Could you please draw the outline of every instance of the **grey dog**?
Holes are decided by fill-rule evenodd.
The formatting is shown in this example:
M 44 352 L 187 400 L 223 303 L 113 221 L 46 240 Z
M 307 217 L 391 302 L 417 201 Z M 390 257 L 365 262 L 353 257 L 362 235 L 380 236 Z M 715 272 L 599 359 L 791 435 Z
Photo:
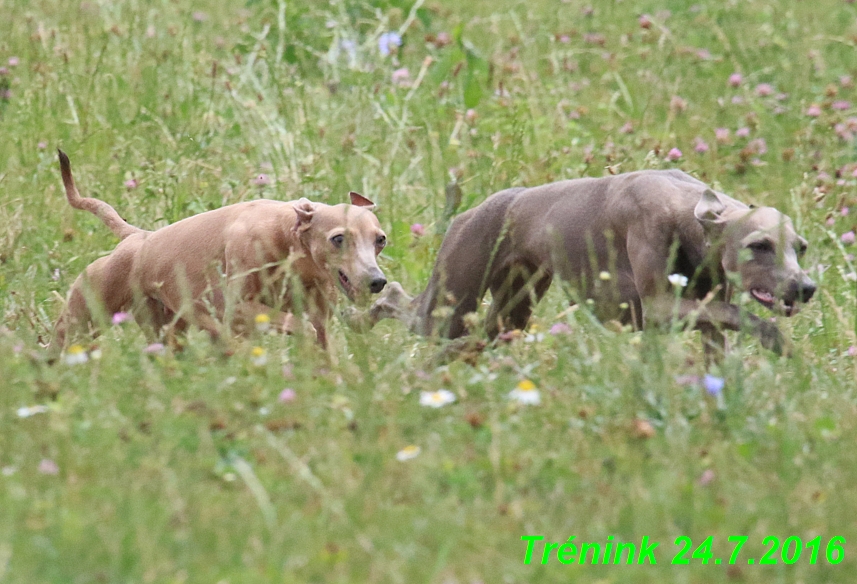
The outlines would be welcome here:
M 501 191 L 456 218 L 444 238 L 427 289 L 411 299 L 396 282 L 372 307 L 371 316 L 375 321 L 389 317 L 404 319 L 415 332 L 457 338 L 468 332 L 464 316 L 475 311 L 488 289 L 493 299 L 484 327 L 490 339 L 503 330 L 525 328 L 536 302 L 544 296 L 555 276 L 566 282 L 576 301 L 590 300 L 595 315 L 602 320 L 617 319 L 638 329 L 652 322 L 686 319 L 705 334 L 708 350 L 723 350 L 722 330 L 749 330 L 764 346 L 780 354 L 784 349 L 784 339 L 775 324 L 743 311 L 729 301 L 737 285 L 763 306 L 791 317 L 814 294 L 816 287 L 797 262 L 807 249 L 807 241 L 796 233 L 790 218 L 771 207 L 751 207 L 719 192 L 680 170 L 646 170 L 598 178 L 580 178 L 529 188 L 514 188 Z M 672 291 L 675 285 L 684 287 L 678 301 Z

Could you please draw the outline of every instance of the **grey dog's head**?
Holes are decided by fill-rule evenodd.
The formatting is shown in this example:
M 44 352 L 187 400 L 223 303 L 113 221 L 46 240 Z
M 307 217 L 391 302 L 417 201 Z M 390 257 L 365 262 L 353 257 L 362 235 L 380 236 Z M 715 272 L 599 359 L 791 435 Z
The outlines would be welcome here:
M 807 241 L 796 233 L 790 218 L 771 207 L 750 208 L 706 189 L 695 209 L 695 216 L 702 226 L 710 242 L 719 246 L 721 253 L 721 265 L 727 274 L 738 275 L 742 287 L 757 301 L 768 308 L 789 316 L 797 312 L 799 303 L 808 301 L 815 294 L 816 286 L 799 265 L 799 259 L 807 249 Z

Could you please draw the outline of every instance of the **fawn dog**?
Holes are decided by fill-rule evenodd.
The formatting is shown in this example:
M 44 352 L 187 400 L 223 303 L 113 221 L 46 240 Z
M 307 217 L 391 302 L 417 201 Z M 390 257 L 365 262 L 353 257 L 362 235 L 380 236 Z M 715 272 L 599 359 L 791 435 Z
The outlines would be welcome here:
M 68 157 L 59 150 L 59 161 L 67 199 L 72 207 L 96 214 L 121 241 L 112 253 L 91 263 L 73 284 L 66 305 L 59 318 L 48 353 L 58 353 L 70 338 L 95 324 L 96 310 L 103 316 L 125 311 L 132 312 L 136 321 L 155 336 L 168 324 L 183 329 L 192 323 L 218 340 L 222 323 L 237 331 L 250 326 L 260 313 L 268 316 L 272 325 L 283 332 L 292 332 L 299 324 L 290 311 L 304 308 L 323 348 L 327 346 L 326 325 L 339 288 L 352 300 L 382 291 L 387 282 L 375 259 L 386 244 L 386 237 L 373 211 L 374 203 L 356 193 L 350 193 L 351 205 L 341 204 L 330 206 L 303 199 L 289 202 L 260 200 L 238 203 L 192 216 L 152 232 L 129 225 L 107 202 L 80 196 L 74 182 Z
M 426 290 L 412 300 L 395 281 L 369 311 L 372 322 L 389 317 L 405 320 L 415 332 L 457 338 L 466 333 L 465 315 L 476 310 L 487 289 L 493 297 L 484 328 L 491 339 L 504 329 L 524 329 L 536 302 L 543 297 L 555 276 L 566 282 L 575 301 L 592 300 L 593 311 L 601 320 L 616 319 L 640 329 L 647 322 L 667 322 L 678 316 L 703 331 L 707 355 L 724 347 L 723 330 L 747 329 L 766 347 L 781 354 L 785 343 L 776 325 L 741 310 L 729 301 L 736 285 L 765 307 L 790 316 L 814 294 L 816 287 L 797 263 L 807 247 L 806 240 L 797 235 L 789 217 L 770 207 L 754 208 L 713 190 L 698 180 L 678 170 L 645 170 L 605 177 L 568 180 L 531 188 L 513 188 L 494 194 L 478 206 L 458 216 L 446 234 Z M 670 291 L 673 285 L 684 285 L 680 300 Z M 452 309 L 447 319 L 438 318 L 438 307 Z

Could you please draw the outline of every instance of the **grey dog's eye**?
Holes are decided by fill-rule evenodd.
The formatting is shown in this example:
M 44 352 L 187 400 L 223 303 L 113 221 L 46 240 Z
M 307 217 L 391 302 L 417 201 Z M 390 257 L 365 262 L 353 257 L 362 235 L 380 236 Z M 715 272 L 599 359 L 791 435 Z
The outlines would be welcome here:
M 750 243 L 747 247 L 755 252 L 773 252 L 773 245 L 770 241 L 766 240 L 762 240 L 756 242 Z
M 385 246 L 387 241 L 386 236 L 382 235 L 376 239 L 376 245 L 379 247 L 383 247 Z
M 344 237 L 341 233 L 337 235 L 333 236 L 330 240 L 332 244 L 336 247 L 341 247 L 344 241 Z

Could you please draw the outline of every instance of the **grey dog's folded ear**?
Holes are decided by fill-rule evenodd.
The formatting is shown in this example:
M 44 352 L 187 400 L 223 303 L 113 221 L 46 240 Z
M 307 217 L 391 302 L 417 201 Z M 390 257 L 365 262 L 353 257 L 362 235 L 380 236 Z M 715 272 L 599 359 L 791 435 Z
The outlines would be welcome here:
M 312 202 L 305 198 L 301 198 L 292 205 L 296 213 L 297 219 L 293 228 L 294 232 L 301 233 L 310 227 L 310 224 L 314 216 L 315 208 Z
M 726 206 L 720 199 L 715 192 L 710 189 L 705 189 L 700 200 L 695 207 L 694 212 L 694 216 L 701 225 L 709 237 L 719 234 L 726 223 L 726 219 L 722 216 L 726 210 Z
M 373 210 L 376 206 L 372 201 L 358 193 L 352 191 L 349 193 L 350 199 L 352 205 L 364 208 L 368 210 Z

